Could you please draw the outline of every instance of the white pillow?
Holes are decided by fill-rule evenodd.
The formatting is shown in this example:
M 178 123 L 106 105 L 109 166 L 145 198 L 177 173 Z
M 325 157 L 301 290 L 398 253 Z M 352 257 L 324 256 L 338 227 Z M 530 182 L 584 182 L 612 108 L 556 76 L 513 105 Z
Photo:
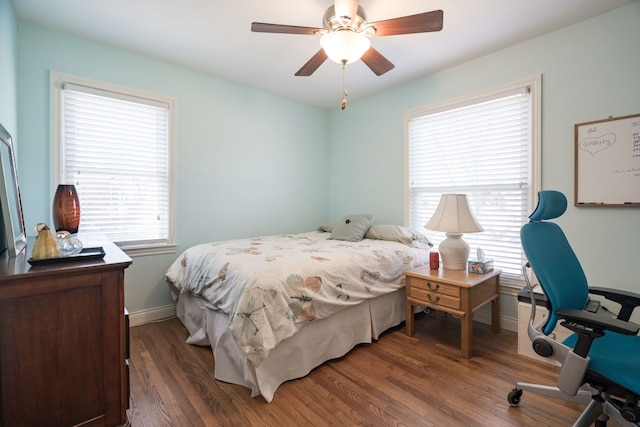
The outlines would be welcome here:
M 414 231 L 407 227 L 396 225 L 372 225 L 365 235 L 365 238 L 392 241 L 397 241 L 411 246 L 420 247 L 429 247 L 433 246 L 426 236 L 421 233 Z

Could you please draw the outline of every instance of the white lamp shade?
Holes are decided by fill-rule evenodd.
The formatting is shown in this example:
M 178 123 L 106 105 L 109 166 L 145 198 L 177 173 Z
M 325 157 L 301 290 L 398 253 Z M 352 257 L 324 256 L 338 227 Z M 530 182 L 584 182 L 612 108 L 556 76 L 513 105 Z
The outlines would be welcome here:
M 343 29 L 345 30 L 338 30 L 326 33 L 320 38 L 320 43 L 325 52 L 330 59 L 340 64 L 344 62 L 347 64 L 357 61 L 370 47 L 370 40 L 364 34 L 355 32 L 351 30 Z
M 467 262 L 470 250 L 469 246 L 462 238 L 463 233 L 477 232 L 484 231 L 483 227 L 479 224 L 469 207 L 467 198 L 465 194 L 443 194 L 434 214 L 424 227 L 436 231 L 445 231 L 447 238 L 439 244 L 439 250 L 443 263 L 443 268 L 450 270 L 463 270 L 467 268 Z
M 435 231 L 440 231 L 454 233 L 461 233 L 480 232 L 484 230 L 470 210 L 466 194 L 443 194 L 434 214 L 424 227 Z

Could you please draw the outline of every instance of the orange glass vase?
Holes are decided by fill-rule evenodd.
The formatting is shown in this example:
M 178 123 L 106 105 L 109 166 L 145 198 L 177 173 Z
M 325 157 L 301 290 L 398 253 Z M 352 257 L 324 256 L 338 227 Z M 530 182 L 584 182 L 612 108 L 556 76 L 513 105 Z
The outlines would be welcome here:
M 72 234 L 77 234 L 80 222 L 80 204 L 78 194 L 74 185 L 59 185 L 56 190 L 54 197 L 52 210 L 53 218 L 53 223 L 56 231 L 67 231 Z

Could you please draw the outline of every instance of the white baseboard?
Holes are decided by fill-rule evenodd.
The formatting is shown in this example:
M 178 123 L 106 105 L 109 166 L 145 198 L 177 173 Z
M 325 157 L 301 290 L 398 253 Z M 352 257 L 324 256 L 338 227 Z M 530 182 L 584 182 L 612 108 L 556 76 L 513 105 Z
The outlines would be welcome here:
M 175 304 L 166 306 L 143 310 L 132 313 L 129 313 L 129 323 L 131 327 L 140 325 L 156 321 L 167 319 L 176 316 L 176 308 Z

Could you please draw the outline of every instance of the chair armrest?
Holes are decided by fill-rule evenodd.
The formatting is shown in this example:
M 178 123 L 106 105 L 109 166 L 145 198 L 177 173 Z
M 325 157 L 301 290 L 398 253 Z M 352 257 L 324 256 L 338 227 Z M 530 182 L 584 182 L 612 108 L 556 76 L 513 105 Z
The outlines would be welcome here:
M 607 299 L 618 303 L 622 306 L 618 315 L 618 319 L 625 321 L 629 320 L 635 308 L 640 306 L 640 294 L 635 293 L 622 290 L 598 287 L 589 287 L 589 293 L 603 296 Z
M 587 357 L 594 340 L 604 335 L 606 330 L 626 335 L 636 335 L 640 329 L 640 326 L 633 323 L 592 313 L 584 310 L 566 309 L 560 309 L 555 311 L 556 315 L 564 320 L 561 325 L 573 331 L 577 336 L 577 341 L 572 351 L 582 357 Z
M 632 323 L 600 315 L 583 310 L 567 309 L 560 309 L 555 311 L 557 316 L 570 322 L 578 325 L 577 330 L 583 330 L 587 328 L 595 330 L 608 330 L 626 335 L 636 335 L 640 330 L 640 326 Z

